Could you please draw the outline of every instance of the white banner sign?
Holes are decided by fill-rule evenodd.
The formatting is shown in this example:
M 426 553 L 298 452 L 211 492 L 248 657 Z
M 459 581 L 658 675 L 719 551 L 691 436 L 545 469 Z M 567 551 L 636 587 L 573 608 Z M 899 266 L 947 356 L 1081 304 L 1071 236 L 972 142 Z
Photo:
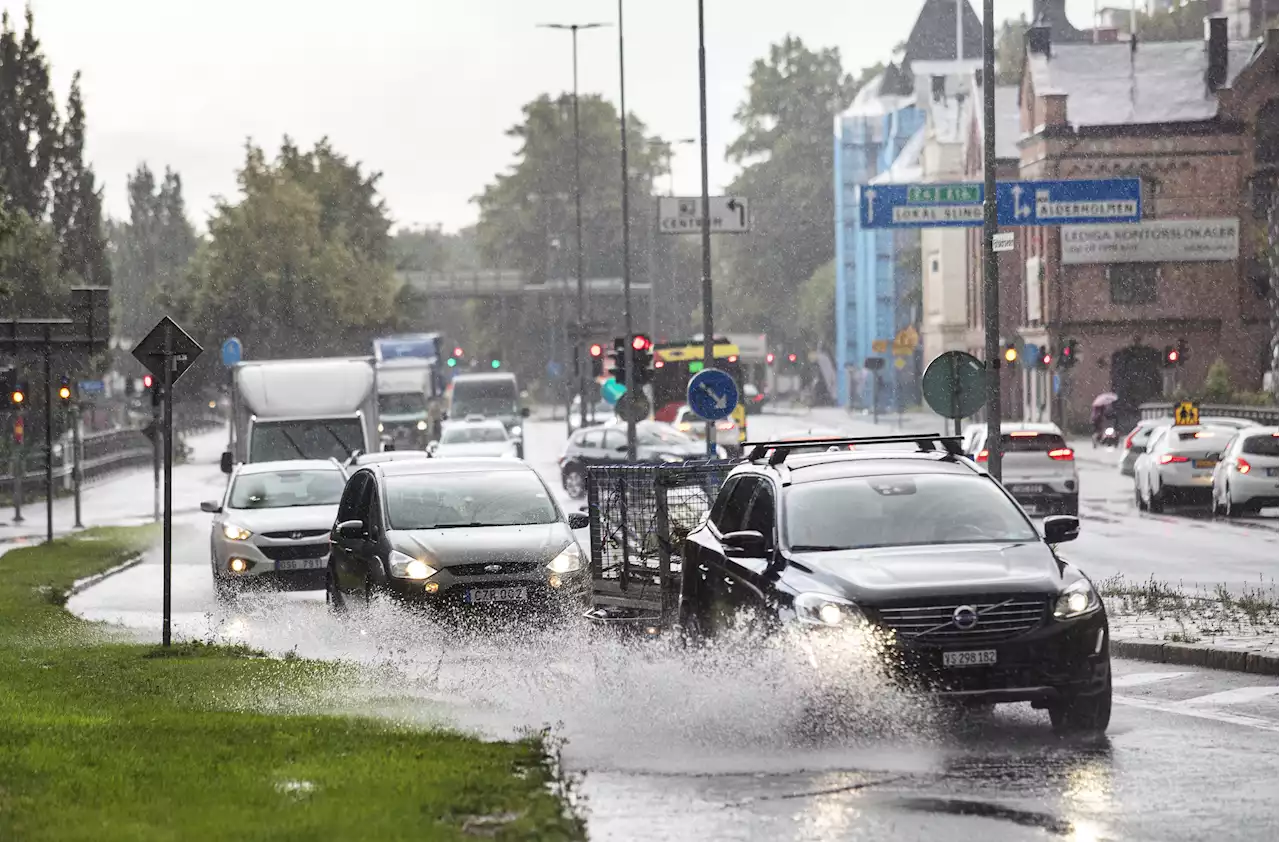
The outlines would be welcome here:
M 1239 253 L 1239 220 L 1234 218 L 1191 220 L 1157 220 L 1123 224 L 1062 225 L 1061 230 L 1062 262 L 1066 265 L 1137 262 L 1222 261 L 1238 259 Z

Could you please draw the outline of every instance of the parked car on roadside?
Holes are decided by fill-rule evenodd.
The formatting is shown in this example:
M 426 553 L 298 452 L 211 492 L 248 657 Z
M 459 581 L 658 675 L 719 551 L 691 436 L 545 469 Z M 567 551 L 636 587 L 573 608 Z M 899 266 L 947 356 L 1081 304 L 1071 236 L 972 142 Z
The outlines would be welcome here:
M 1234 434 L 1231 428 L 1202 425 L 1160 426 L 1152 436 L 1145 452 L 1138 457 L 1134 466 L 1134 495 L 1138 509 L 1160 513 L 1167 505 L 1193 503 L 1203 504 L 1211 500 L 1214 472 L 1223 451 Z
M 1259 426 L 1239 430 L 1227 445 L 1213 472 L 1211 502 L 1213 513 L 1229 517 L 1280 505 L 1280 428 Z

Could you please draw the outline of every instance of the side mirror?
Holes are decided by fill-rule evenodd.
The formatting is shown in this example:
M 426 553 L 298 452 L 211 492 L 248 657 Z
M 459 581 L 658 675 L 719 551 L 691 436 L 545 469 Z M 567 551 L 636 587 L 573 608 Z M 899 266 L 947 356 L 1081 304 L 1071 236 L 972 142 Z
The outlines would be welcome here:
M 218 501 L 204 501 L 200 503 L 200 508 L 202 512 L 216 514 L 222 512 L 222 507 Z
M 580 511 L 569 513 L 567 517 L 567 522 L 570 529 L 575 530 L 587 528 L 590 526 L 590 516 L 585 512 Z
M 232 472 L 233 466 L 232 455 L 230 451 L 224 451 L 221 455 L 220 466 L 221 472 L 228 475 Z
M 365 525 L 363 521 L 359 520 L 350 520 L 341 522 L 337 526 L 338 537 L 350 539 L 357 539 L 364 536 L 365 529 Z
M 522 418 L 526 418 L 530 417 L 531 413 L 530 409 L 527 407 L 522 407 L 520 411 L 520 415 Z
M 1056 544 L 1074 540 L 1078 537 L 1080 525 L 1079 518 L 1074 516 L 1053 516 L 1045 518 L 1043 522 L 1044 538 L 1047 544 Z
M 764 557 L 767 553 L 766 539 L 759 531 L 749 530 L 727 532 L 721 538 L 721 543 L 727 555 L 757 558 Z

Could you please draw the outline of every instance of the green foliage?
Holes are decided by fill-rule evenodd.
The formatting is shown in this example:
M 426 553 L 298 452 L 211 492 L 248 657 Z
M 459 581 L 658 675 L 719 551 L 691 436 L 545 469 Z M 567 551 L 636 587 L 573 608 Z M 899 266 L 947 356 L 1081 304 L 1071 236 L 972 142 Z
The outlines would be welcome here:
M 25 28 L 21 39 L 12 27 L 7 12 L 0 15 L 0 197 L 13 208 L 24 211 L 31 219 L 43 219 L 47 213 L 51 191 L 50 179 L 58 158 L 61 130 L 53 93 L 50 84 L 50 69 L 35 31 L 32 8 L 28 6 L 25 13 Z
M 44 316 L 59 311 L 64 301 L 68 286 L 59 271 L 57 239 L 51 226 L 47 223 L 34 220 L 23 209 L 14 209 L 7 213 L 5 236 L 0 237 L 0 313 L 24 316 Z
M 60 245 L 59 266 L 61 273 L 82 283 L 99 286 L 110 286 L 112 280 L 108 254 L 106 233 L 103 224 L 101 191 L 97 188 L 93 171 L 84 160 L 85 124 L 84 107 L 80 91 L 80 78 L 77 72 L 73 78 L 67 102 L 67 119 L 61 134 L 53 177 L 51 220 Z
M 1202 392 L 1202 397 L 1206 402 L 1223 403 L 1230 401 L 1233 391 L 1230 380 L 1230 371 L 1223 357 L 1218 357 L 1209 367 Z
M 817 269 L 801 286 L 799 296 L 799 324 L 806 332 L 799 337 L 803 339 L 805 348 L 833 348 L 835 339 L 835 325 L 834 321 L 836 272 L 834 261 L 829 261 Z

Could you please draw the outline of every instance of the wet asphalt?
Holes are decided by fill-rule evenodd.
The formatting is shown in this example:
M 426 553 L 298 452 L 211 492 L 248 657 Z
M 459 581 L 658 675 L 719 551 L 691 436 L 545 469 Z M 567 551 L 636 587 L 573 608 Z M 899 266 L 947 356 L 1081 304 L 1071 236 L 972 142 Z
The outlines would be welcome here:
M 694 653 L 660 642 L 630 643 L 600 636 L 576 624 L 476 630 L 444 627 L 383 605 L 350 622 L 331 618 L 319 592 L 253 596 L 227 608 L 213 600 L 208 563 L 208 516 L 198 513 L 198 500 L 218 497 L 223 482 L 215 463 L 220 444 L 215 434 L 196 441 L 196 462 L 175 472 L 174 625 L 177 636 L 240 642 L 271 651 L 353 661 L 363 667 L 352 682 L 330 688 L 254 688 L 219 701 L 236 707 L 339 710 L 464 729 L 498 739 L 535 728 L 548 728 L 594 840 L 826 840 L 867 839 L 1274 840 L 1280 835 L 1277 688 L 1276 678 L 1115 660 L 1115 709 L 1106 739 L 1097 743 L 1062 740 L 1051 734 L 1047 716 L 1024 705 L 1002 706 L 990 716 L 963 719 L 866 679 L 819 728 L 813 727 L 806 699 L 811 681 L 789 651 L 727 644 Z M 1081 464 L 1084 530 L 1071 555 L 1092 574 L 1244 582 L 1275 578 L 1275 520 L 1238 526 L 1182 516 L 1139 516 L 1108 469 Z M 161 578 L 158 553 L 75 597 L 68 607 L 85 617 L 119 623 L 139 638 L 158 639 Z M 143 517 L 150 509 L 150 475 L 142 472 L 110 483 L 110 493 L 85 497 L 90 517 Z M 550 482 L 564 434 L 562 421 L 529 424 L 529 458 Z M 761 433 L 791 428 L 794 418 L 754 422 Z M 1174 563 L 1163 558 L 1170 547 L 1182 553 Z

